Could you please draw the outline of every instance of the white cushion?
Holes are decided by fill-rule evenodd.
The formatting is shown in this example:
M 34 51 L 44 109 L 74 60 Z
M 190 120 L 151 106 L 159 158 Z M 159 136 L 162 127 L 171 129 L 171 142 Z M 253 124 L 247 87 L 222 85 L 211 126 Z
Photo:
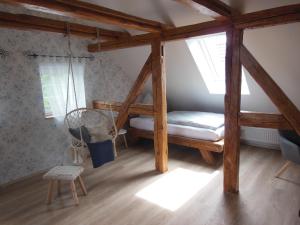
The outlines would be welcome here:
M 66 180 L 71 181 L 76 179 L 84 170 L 84 168 L 80 166 L 56 166 L 46 173 L 43 177 L 45 179 L 64 180 Z
M 207 112 L 187 111 L 172 111 L 167 114 L 167 116 L 168 124 L 172 124 L 202 128 L 208 129 L 215 130 L 223 126 L 224 126 L 224 114 L 215 113 Z
M 127 130 L 123 129 L 120 129 L 118 133 L 118 135 L 123 135 L 127 133 Z

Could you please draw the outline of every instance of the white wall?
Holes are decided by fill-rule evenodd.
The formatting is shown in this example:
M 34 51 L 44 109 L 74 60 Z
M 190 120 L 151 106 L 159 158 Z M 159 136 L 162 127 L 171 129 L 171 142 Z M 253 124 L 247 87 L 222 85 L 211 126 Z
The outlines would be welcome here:
M 299 67 L 300 49 L 299 41 L 300 37 L 300 27 L 298 22 L 294 24 L 284 25 L 273 27 L 245 31 L 244 38 L 245 45 L 260 63 L 296 105 L 300 107 L 299 89 L 300 79 Z M 189 109 L 210 110 L 219 112 L 223 112 L 223 95 L 210 94 L 192 57 L 185 41 L 167 42 L 166 50 L 167 94 L 169 107 L 173 109 Z M 136 78 L 150 51 L 149 47 L 138 47 L 129 49 L 112 51 L 109 54 L 124 70 L 132 79 Z M 246 73 L 246 78 L 250 91 L 250 95 L 242 96 L 242 110 L 269 112 L 277 112 L 276 108 L 252 78 Z
M 299 88 L 300 82 L 299 62 L 300 54 L 300 47 L 299 43 L 300 37 L 300 28 L 299 23 L 290 24 L 251 30 L 246 30 L 244 34 L 244 44 L 292 101 L 300 108 L 300 92 Z M 167 87 L 168 109 L 171 110 L 175 109 L 182 110 L 198 110 L 220 112 L 224 112 L 224 95 L 218 95 L 210 94 L 206 86 L 187 46 L 185 41 L 167 42 L 165 50 L 166 56 Z M 124 70 L 132 79 L 136 78 L 140 69 L 145 61 L 149 53 L 149 48 L 143 47 L 129 49 L 112 51 L 109 54 Z M 246 71 L 246 78 L 250 91 L 250 95 L 246 96 L 242 96 L 242 110 L 266 112 L 279 112 L 273 104 Z M 299 0 L 283 1 L 247 1 L 244 11 L 249 12 L 274 7 L 281 6 L 285 4 L 292 4 L 299 3 Z M 245 139 L 250 132 L 259 134 L 256 129 L 252 128 L 243 134 Z M 173 19 L 175 24 L 179 24 L 180 22 L 175 15 Z M 151 90 L 151 85 L 148 85 L 146 89 Z M 194 18 L 193 14 L 185 16 Z M 252 140 L 254 135 L 250 135 Z M 205 20 L 199 19 L 199 22 Z M 257 135 L 258 140 L 260 135 Z
M 44 113 L 43 97 L 39 71 L 38 66 L 38 61 L 31 57 L 26 57 L 23 53 L 29 51 L 39 54 L 62 55 L 66 55 L 68 51 L 67 46 L 67 39 L 61 34 L 9 30 L 0 28 L 0 50 L 8 51 L 8 55 L 4 56 L 0 53 L 0 171 L 0 185 L 14 180 L 49 168 L 67 161 L 67 152 L 70 145 L 70 141 L 67 135 L 67 131 L 62 121 L 58 121 L 52 118 L 45 118 Z M 85 79 L 85 96 L 89 107 L 94 99 L 109 101 L 123 101 L 126 97 L 132 84 L 132 80 L 125 75 L 122 69 L 113 62 L 105 53 L 96 54 L 94 60 L 86 62 L 84 77 Z M 85 48 L 87 41 L 80 39 L 72 38 L 72 49 L 75 56 L 88 56 L 90 55 Z

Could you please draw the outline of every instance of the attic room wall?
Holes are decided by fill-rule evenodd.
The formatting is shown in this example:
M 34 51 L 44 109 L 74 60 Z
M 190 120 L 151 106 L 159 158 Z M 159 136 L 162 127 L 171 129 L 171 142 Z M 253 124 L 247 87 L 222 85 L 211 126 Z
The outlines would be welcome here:
M 266 70 L 296 105 L 300 108 L 299 88 L 300 80 L 299 68 L 300 48 L 299 42 L 300 34 L 300 28 L 299 23 L 250 30 L 246 30 L 244 36 L 244 42 L 246 46 Z M 224 95 L 218 95 L 210 94 L 204 82 L 185 41 L 178 41 L 174 42 L 167 42 L 165 51 L 166 59 L 167 85 L 168 110 L 198 110 L 218 112 L 224 112 Z M 135 79 L 139 70 L 146 59 L 149 52 L 148 48 L 144 47 L 113 51 L 108 54 L 123 68 L 128 75 Z M 253 79 L 246 73 L 246 78 L 250 91 L 250 95 L 246 96 L 242 96 L 242 110 L 266 112 L 278 112 L 277 109 Z M 268 146 L 278 148 L 278 136 L 276 130 L 248 128 L 244 128 L 242 134 L 242 138 L 252 143 L 263 136 L 265 136 L 263 141 L 272 142 Z M 151 91 L 151 85 L 148 85 L 148 91 Z
M 41 83 L 38 69 L 36 61 L 23 55 L 23 51 L 30 51 L 38 54 L 67 55 L 67 40 L 61 34 L 34 32 L 27 32 L 4 29 L 0 29 L 0 48 L 9 52 L 8 57 L 0 57 L 0 138 L 0 185 L 11 181 L 40 171 L 61 163 L 63 154 L 67 150 L 69 143 L 64 126 L 60 123 L 53 119 L 45 119 L 43 105 Z M 106 54 L 97 54 L 95 60 L 91 61 L 87 61 L 85 72 L 85 79 L 86 99 L 89 106 L 93 99 L 98 99 L 116 101 L 123 101 L 127 94 L 132 84 L 131 79 L 126 76 L 121 68 L 115 64 L 113 60 Z M 74 55 L 78 56 L 89 55 L 85 50 L 88 42 L 73 38 L 72 44 Z

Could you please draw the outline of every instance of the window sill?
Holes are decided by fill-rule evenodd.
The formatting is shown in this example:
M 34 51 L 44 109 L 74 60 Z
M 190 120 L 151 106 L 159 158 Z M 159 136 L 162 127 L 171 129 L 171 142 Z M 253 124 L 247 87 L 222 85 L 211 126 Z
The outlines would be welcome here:
M 45 119 L 52 119 L 56 117 L 52 115 L 45 115 L 45 117 L 44 115 Z

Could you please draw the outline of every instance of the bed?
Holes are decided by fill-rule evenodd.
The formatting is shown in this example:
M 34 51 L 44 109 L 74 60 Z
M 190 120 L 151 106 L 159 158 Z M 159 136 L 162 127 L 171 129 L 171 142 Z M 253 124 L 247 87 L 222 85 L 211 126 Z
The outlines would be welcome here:
M 215 162 L 212 152 L 223 152 L 224 124 L 224 115 L 215 113 L 203 112 L 181 111 L 168 112 L 168 142 L 193 148 L 199 150 L 205 161 L 210 164 L 214 164 Z M 134 139 L 141 138 L 153 139 L 154 121 L 152 117 L 138 117 L 130 119 L 130 126 L 129 133 Z

